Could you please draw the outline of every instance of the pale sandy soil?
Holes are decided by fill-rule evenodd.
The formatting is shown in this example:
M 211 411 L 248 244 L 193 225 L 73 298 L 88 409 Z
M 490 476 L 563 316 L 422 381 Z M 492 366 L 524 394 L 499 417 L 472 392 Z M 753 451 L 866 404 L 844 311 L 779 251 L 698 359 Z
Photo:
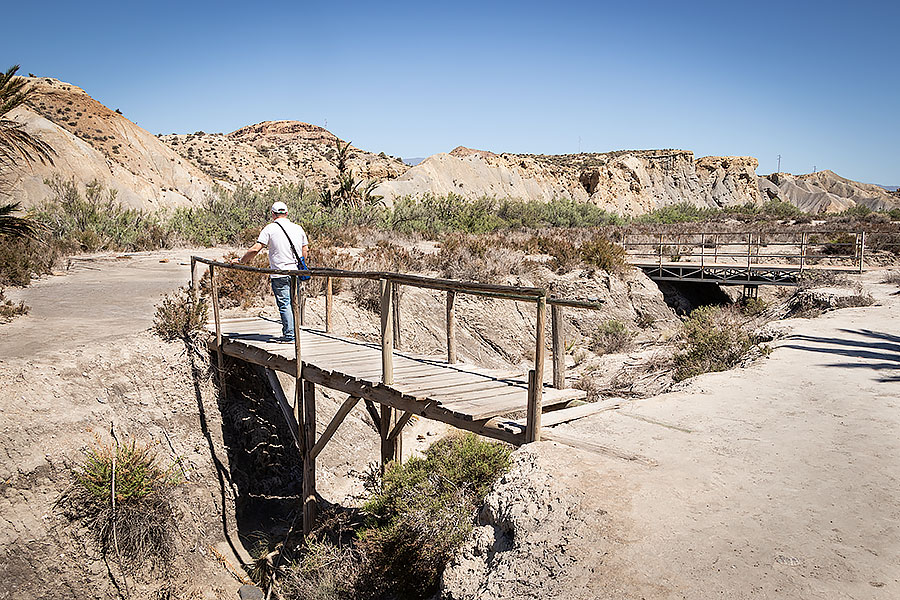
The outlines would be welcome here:
M 871 272 L 864 279 L 878 302 L 875 306 L 834 311 L 810 320 L 788 320 L 791 335 L 774 343 L 772 356 L 741 369 L 699 376 L 675 391 L 561 427 L 561 431 L 646 458 L 648 463 L 547 448 L 547 461 L 568 473 L 567 490 L 583 489 L 571 474 L 582 470 L 591 479 L 617 482 L 615 494 L 590 498 L 588 503 L 608 512 L 610 518 L 584 523 L 583 534 L 604 548 L 601 567 L 584 582 L 573 581 L 572 597 L 675 598 L 900 598 L 900 298 L 894 285 L 877 284 L 882 275 Z

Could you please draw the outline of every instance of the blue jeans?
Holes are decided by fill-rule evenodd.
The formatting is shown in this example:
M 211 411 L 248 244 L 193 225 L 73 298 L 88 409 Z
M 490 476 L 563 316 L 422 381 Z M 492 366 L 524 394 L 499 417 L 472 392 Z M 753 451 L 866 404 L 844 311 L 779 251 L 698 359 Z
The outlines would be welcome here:
M 283 277 L 271 278 L 271 285 L 272 289 L 280 315 L 282 326 L 282 334 L 284 338 L 290 339 L 294 339 L 294 328 L 293 313 L 291 303 L 291 278 L 288 276 Z

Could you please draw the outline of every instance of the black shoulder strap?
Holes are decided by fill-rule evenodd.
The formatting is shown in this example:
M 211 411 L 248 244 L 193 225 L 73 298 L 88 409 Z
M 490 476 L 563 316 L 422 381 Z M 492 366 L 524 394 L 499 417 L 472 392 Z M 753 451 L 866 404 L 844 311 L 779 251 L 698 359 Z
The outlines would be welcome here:
M 288 240 L 295 257 L 295 261 L 299 269 L 301 262 L 300 256 L 298 253 L 289 235 L 283 225 L 276 220 L 275 219 L 274 223 L 279 226 L 286 236 Z

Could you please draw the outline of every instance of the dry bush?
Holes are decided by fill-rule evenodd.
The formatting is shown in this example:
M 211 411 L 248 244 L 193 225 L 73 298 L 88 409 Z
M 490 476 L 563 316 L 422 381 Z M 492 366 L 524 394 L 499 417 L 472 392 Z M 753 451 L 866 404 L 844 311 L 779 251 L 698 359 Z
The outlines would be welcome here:
M 14 239 L 10 237 L 0 236 L 0 285 L 28 286 L 33 275 L 49 274 L 59 260 L 61 252 L 57 245 L 40 242 L 27 238 Z
M 235 269 L 218 268 L 217 273 L 219 302 L 222 308 L 230 308 L 238 306 L 242 308 L 249 308 L 271 292 L 269 275 Z M 261 268 L 268 268 L 268 260 L 266 254 L 260 253 L 250 262 L 249 266 Z M 239 258 L 238 254 L 230 252 L 224 256 L 223 261 L 227 262 Z M 209 286 L 209 271 L 203 277 L 202 284 L 208 293 Z
M 737 365 L 755 344 L 755 339 L 745 328 L 738 311 L 733 307 L 705 306 L 693 311 L 683 325 L 679 341 L 679 349 L 674 358 L 675 368 L 674 381 L 681 381 L 702 373 L 728 370 Z
M 439 271 L 443 277 L 480 282 L 496 283 L 503 280 L 509 275 L 518 273 L 523 263 L 523 252 L 508 247 L 503 240 L 503 236 L 493 235 L 449 234 L 441 238 L 440 252 L 426 257 L 426 264 L 432 269 Z
M 28 313 L 30 309 L 23 301 L 16 303 L 8 299 L 6 299 L 2 289 L 0 289 L 0 323 L 5 323 L 10 321 L 16 317 L 24 315 Z
M 132 440 L 123 444 L 117 442 L 104 444 L 98 440 L 87 451 L 84 461 L 74 472 L 74 484 L 65 501 L 70 516 L 83 522 L 95 535 L 103 554 L 117 556 L 123 568 L 134 569 L 148 561 L 163 563 L 170 558 L 175 540 L 177 515 L 171 491 L 182 481 L 174 465 L 164 466 L 152 446 Z
M 900 271 L 891 271 L 893 272 L 886 273 L 882 279 L 882 283 L 886 283 L 891 284 L 900 285 Z
M 186 287 L 171 295 L 166 295 L 162 301 L 157 305 L 152 328 L 154 332 L 165 340 L 186 339 L 205 325 L 208 315 L 208 306 L 205 300 L 201 298 L 194 302 L 190 288 Z
M 399 272 L 420 271 L 423 267 L 423 256 L 420 252 L 412 251 L 384 240 L 380 240 L 375 246 L 366 249 L 357 259 L 357 269 L 367 271 Z M 361 308 L 374 312 L 379 312 L 381 304 L 381 281 L 372 279 L 353 279 L 350 285 L 354 302 Z M 401 287 L 398 293 L 402 296 L 403 288 Z
M 631 331 L 621 321 L 615 320 L 609 320 L 598 327 L 591 337 L 591 347 L 592 351 L 598 354 L 605 354 L 626 351 L 630 345 L 636 333 Z
M 624 248 L 606 238 L 600 237 L 593 240 L 583 243 L 580 249 L 582 262 L 590 266 L 599 268 L 609 273 L 622 275 L 628 271 L 629 267 L 625 259 Z
M 356 592 L 362 558 L 356 550 L 349 546 L 339 546 L 326 541 L 318 541 L 309 537 L 303 545 L 301 559 L 288 568 L 278 590 L 280 596 L 286 600 L 353 600 L 359 596 Z

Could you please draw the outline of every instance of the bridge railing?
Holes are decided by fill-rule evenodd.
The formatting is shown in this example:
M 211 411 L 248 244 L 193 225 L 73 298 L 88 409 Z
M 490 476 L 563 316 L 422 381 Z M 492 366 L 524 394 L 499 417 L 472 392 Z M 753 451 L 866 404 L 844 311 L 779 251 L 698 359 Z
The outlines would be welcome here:
M 305 293 L 299 278 L 308 276 L 325 279 L 325 328 L 327 332 L 333 332 L 333 282 L 337 279 L 366 279 L 380 282 L 380 307 L 382 362 L 382 382 L 387 385 L 393 384 L 393 350 L 399 343 L 400 317 L 398 288 L 403 285 L 446 292 L 446 335 L 447 361 L 452 364 L 458 361 L 455 302 L 457 294 L 462 294 L 532 303 L 536 305 L 534 368 L 529 371 L 525 441 L 540 440 L 543 378 L 546 347 L 545 335 L 547 305 L 551 310 L 551 345 L 554 387 L 561 389 L 565 387 L 565 340 L 563 326 L 563 308 L 599 309 L 603 301 L 554 298 L 545 288 L 490 284 L 378 271 L 354 271 L 326 268 L 311 268 L 307 270 L 279 270 L 218 261 L 191 256 L 192 293 L 195 299 L 199 296 L 200 278 L 197 273 L 197 264 L 204 264 L 208 266 L 219 361 L 222 369 L 222 336 L 220 312 L 218 271 L 228 269 L 270 275 L 290 276 L 291 280 L 291 303 L 295 326 L 299 328 L 305 325 Z M 294 340 L 297 365 L 301 362 L 301 341 L 298 333 Z M 302 370 L 297 369 L 298 379 Z
M 773 233 L 743 232 L 681 232 L 623 233 L 622 242 L 626 256 L 631 262 L 642 264 L 691 263 L 701 267 L 726 266 L 746 267 L 749 271 L 755 265 L 795 267 L 801 271 L 826 261 L 832 266 L 841 266 L 862 272 L 867 245 L 867 232 L 836 231 L 779 232 Z

